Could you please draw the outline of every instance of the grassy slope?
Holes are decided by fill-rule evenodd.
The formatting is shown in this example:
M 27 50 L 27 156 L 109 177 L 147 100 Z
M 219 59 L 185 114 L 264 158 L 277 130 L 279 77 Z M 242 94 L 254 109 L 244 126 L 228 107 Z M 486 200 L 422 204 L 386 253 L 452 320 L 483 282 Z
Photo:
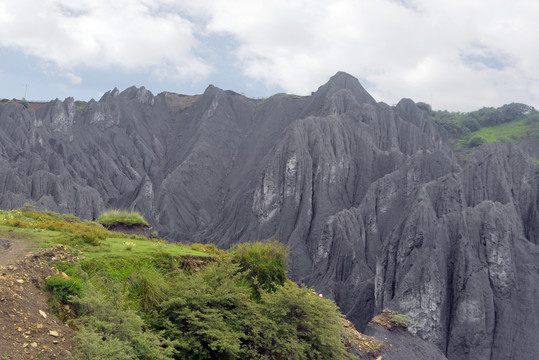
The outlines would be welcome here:
M 520 143 L 521 140 L 529 136 L 539 136 L 539 123 L 527 121 L 526 119 L 517 121 L 506 123 L 491 127 L 484 127 L 477 131 L 471 132 L 460 137 L 460 139 L 456 142 L 454 147 L 456 151 L 463 154 L 467 158 L 476 148 L 467 146 L 470 140 L 477 137 L 481 138 L 485 143 L 506 142 L 512 142 L 516 144 Z
M 24 211 L 20 210 L 4 211 L 0 210 L 0 236 L 28 241 L 35 247 L 47 247 L 58 244 L 64 245 L 81 260 L 73 263 L 60 258 L 53 264 L 56 268 L 68 275 L 70 279 L 51 279 L 49 288 L 56 287 L 56 298 L 51 301 L 51 309 L 64 319 L 70 318 L 74 315 L 62 313 L 63 303 L 70 295 L 85 296 L 90 288 L 97 289 L 107 297 L 117 296 L 119 290 L 125 297 L 127 306 L 135 310 L 141 310 L 160 299 L 162 289 L 167 287 L 164 278 L 182 268 L 195 268 L 220 252 L 212 245 L 200 245 L 170 244 L 163 240 L 155 239 L 149 240 L 144 237 L 108 231 L 99 223 L 81 220 L 71 215 L 65 215 L 49 212 Z M 141 286 L 145 287 L 146 294 L 141 295 Z
M 0 235 L 7 237 L 12 237 L 33 242 L 36 247 L 44 247 L 56 244 L 63 244 L 80 252 L 81 256 L 93 258 L 113 256 L 153 256 L 157 254 L 167 254 L 171 256 L 182 256 L 186 255 L 197 256 L 212 256 L 213 248 L 201 246 L 189 246 L 181 244 L 170 244 L 163 240 L 149 240 L 143 237 L 108 231 L 99 224 L 94 222 L 82 221 L 72 216 L 65 216 L 54 213 L 15 210 L 9 211 L 0 210 Z
M 78 220 L 75 216 L 46 212 L 38 212 L 31 210 L 0 211 L 0 236 L 26 240 L 43 247 L 58 244 L 66 245 L 78 260 L 58 259 L 52 265 L 64 273 L 47 279 L 43 287 L 51 293 L 51 309 L 64 320 L 73 319 L 79 331 L 78 340 L 77 359 L 90 359 L 96 351 L 105 354 L 103 358 L 116 358 L 112 351 L 130 351 L 139 354 L 133 358 L 171 358 L 155 354 L 171 350 L 169 340 L 152 328 L 161 327 L 169 332 L 186 331 L 189 335 L 182 335 L 182 342 L 174 344 L 180 352 L 175 358 L 182 358 L 181 350 L 193 355 L 192 351 L 215 349 L 237 355 L 250 351 L 245 342 L 261 353 L 269 351 L 268 346 L 278 353 L 285 351 L 280 358 L 288 358 L 287 351 L 301 351 L 305 356 L 315 350 L 320 353 L 316 358 L 326 358 L 325 352 L 333 353 L 332 359 L 348 358 L 344 349 L 340 316 L 334 303 L 320 298 L 309 289 L 287 282 L 274 293 L 263 292 L 260 305 L 249 299 L 249 273 L 238 273 L 239 266 L 229 262 L 235 255 L 217 249 L 212 245 L 179 245 L 111 232 L 98 223 Z M 167 303 L 169 299 L 182 303 L 182 314 L 186 312 L 187 322 L 154 324 L 152 320 L 157 314 L 167 320 Z M 297 350 L 267 342 L 266 336 L 261 337 L 256 327 L 259 321 L 265 330 L 274 328 L 281 342 L 285 339 L 292 341 Z M 276 244 L 246 249 L 253 252 L 248 261 L 267 248 L 280 250 Z M 238 323 L 234 316 L 245 319 L 242 328 L 236 328 Z M 263 261 L 258 267 L 263 270 L 273 263 Z M 209 326 L 213 329 L 207 335 L 204 329 Z M 292 317 L 284 310 L 299 314 Z M 176 330 L 175 325 L 187 327 Z M 271 259 L 271 253 L 265 257 Z
M 490 143 L 508 141 L 517 144 L 524 138 L 528 136 L 539 136 L 539 124 L 535 123 L 530 123 L 524 120 L 506 123 L 491 127 L 484 127 L 477 131 L 471 132 L 461 137 L 461 139 L 457 142 L 456 146 L 461 147 L 471 138 L 478 136 L 485 140 L 485 142 Z

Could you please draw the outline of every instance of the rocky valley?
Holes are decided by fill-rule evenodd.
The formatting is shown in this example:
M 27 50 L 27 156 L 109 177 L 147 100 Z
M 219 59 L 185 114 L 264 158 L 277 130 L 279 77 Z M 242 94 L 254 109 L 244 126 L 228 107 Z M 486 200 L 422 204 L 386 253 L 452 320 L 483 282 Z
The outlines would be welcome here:
M 105 208 L 137 209 L 159 235 L 171 242 L 210 242 L 221 248 L 252 240 L 277 239 L 290 247 L 289 277 L 312 287 L 334 301 L 359 330 L 364 330 L 371 318 L 386 308 L 409 314 L 415 323 L 410 329 L 435 346 L 449 359 L 531 359 L 539 354 L 539 170 L 533 159 L 539 152 L 536 138 L 531 137 L 517 145 L 510 142 L 482 145 L 466 159 L 456 156 L 447 132 L 411 100 L 404 99 L 394 106 L 376 102 L 353 76 L 340 72 L 308 97 L 278 94 L 266 99 L 252 99 L 210 85 L 202 95 L 188 96 L 169 93 L 154 95 L 142 87 L 108 91 L 100 100 L 82 104 L 70 99 L 53 101 L 34 109 L 12 102 L 0 105 L 0 209 L 13 209 L 30 202 L 39 209 L 70 213 L 94 221 Z

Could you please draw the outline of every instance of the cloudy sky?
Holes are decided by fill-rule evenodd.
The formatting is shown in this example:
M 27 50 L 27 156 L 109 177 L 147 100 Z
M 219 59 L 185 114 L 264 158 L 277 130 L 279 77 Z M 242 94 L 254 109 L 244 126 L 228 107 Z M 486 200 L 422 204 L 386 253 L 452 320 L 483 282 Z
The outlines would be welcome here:
M 209 0 L 0 0 L 0 98 L 21 98 L 25 96 L 30 100 L 46 100 L 71 96 L 81 100 L 97 99 L 106 91 L 116 87 L 122 90 L 132 85 L 144 86 L 156 94 L 163 91 L 191 94 L 201 93 L 210 84 L 242 93 L 250 97 L 264 97 L 280 92 L 308 95 L 341 69 L 358 78 L 376 100 L 392 104 L 404 97 L 431 103 L 434 109 L 469 111 L 485 106 L 499 106 L 511 102 L 522 102 L 539 108 L 539 3 L 532 0 Z

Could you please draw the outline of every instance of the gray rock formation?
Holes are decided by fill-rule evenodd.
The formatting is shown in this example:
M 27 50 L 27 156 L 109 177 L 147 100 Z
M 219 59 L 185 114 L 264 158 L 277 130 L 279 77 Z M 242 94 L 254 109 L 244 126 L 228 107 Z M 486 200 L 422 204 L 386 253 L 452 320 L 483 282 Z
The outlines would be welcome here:
M 308 98 L 279 94 L 263 100 L 255 100 L 211 86 L 199 97 L 162 93 L 156 96 L 143 88 L 115 89 L 78 109 L 72 98 L 51 102 L 35 111 L 12 103 L 0 106 L 0 208 L 18 208 L 28 201 L 43 209 L 71 213 L 93 220 L 106 208 L 133 208 L 141 212 L 155 230 L 170 241 L 211 242 L 225 248 L 237 242 L 275 238 L 291 246 L 290 276 L 311 286 L 335 300 L 360 331 L 383 307 L 409 313 L 418 324 L 411 330 L 438 347 L 450 359 L 528 359 L 539 353 L 539 194 L 539 169 L 527 159 L 538 152 L 536 139 L 524 140 L 519 148 L 512 144 L 484 145 L 462 164 L 453 155 L 444 130 L 436 125 L 410 100 L 403 98 L 395 108 L 375 101 L 349 74 L 338 73 Z
M 385 360 L 443 360 L 447 360 L 439 348 L 413 335 L 405 329 L 403 330 L 396 330 L 390 331 L 379 325 L 375 324 L 368 324 L 365 333 L 379 341 L 383 342 L 385 346 L 381 348 L 377 354 L 377 358 Z M 373 356 L 363 356 L 359 359 L 373 359 Z

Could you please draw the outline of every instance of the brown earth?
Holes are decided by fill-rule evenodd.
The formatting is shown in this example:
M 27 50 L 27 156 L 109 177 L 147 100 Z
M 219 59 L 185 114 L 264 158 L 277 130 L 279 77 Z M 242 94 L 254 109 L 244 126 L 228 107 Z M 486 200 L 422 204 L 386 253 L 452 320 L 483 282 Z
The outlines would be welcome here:
M 50 248 L 35 250 L 30 250 L 30 243 L 22 241 L 0 237 L 0 359 L 4 360 L 33 359 L 68 359 L 73 347 L 74 331 L 56 317 L 50 313 L 46 295 L 42 290 L 43 281 L 49 276 L 58 274 L 57 270 L 46 264 L 57 259 L 77 260 L 61 244 Z

